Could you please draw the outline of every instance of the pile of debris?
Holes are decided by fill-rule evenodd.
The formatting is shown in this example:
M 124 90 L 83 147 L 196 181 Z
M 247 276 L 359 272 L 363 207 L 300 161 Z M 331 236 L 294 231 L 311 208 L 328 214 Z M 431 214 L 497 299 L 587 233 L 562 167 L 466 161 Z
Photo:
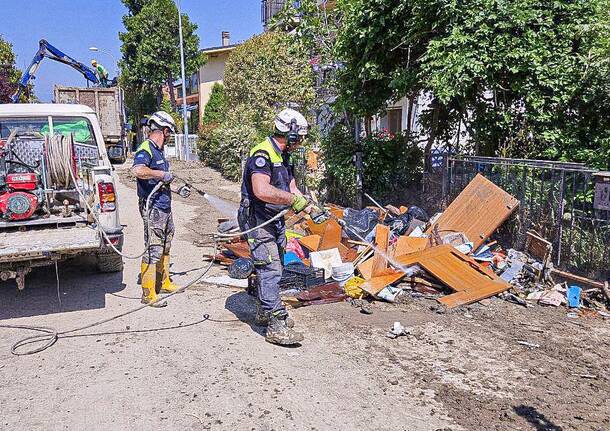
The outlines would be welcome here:
M 533 232 L 528 233 L 527 253 L 504 249 L 489 237 L 517 210 L 519 201 L 481 175 L 477 175 L 448 207 L 445 211 L 431 218 L 419 207 L 371 207 L 361 210 L 326 206 L 328 217 L 322 222 L 309 216 L 293 215 L 287 219 L 287 241 L 281 285 L 284 300 L 293 307 L 341 301 L 348 299 L 379 299 L 392 302 L 410 296 L 431 296 L 448 308 L 469 304 L 497 295 L 523 305 L 534 299 L 542 304 L 556 304 L 561 291 L 562 302 L 570 297 L 570 287 L 564 290 L 552 280 L 553 269 L 550 261 L 552 245 Z M 246 239 L 241 238 L 223 243 L 223 252 L 209 258 L 229 266 L 229 274 L 236 278 L 249 278 L 249 287 L 253 290 L 253 268 Z

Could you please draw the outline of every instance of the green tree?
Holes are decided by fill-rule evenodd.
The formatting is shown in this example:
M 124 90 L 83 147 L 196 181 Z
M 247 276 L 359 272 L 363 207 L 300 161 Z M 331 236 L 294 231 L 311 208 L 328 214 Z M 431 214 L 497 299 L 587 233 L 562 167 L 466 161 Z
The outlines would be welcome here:
M 226 115 L 226 99 L 224 86 L 219 83 L 215 83 L 212 88 L 209 99 L 205 107 L 202 122 L 207 125 L 214 124 L 220 124 Z
M 11 44 L 0 36 L 0 103 L 10 103 L 10 98 L 16 90 L 19 79 L 20 80 L 22 73 L 16 66 L 16 58 Z M 27 90 L 22 94 L 21 101 L 26 103 L 32 96 L 32 87 L 30 84 Z
M 294 37 L 283 33 L 275 32 L 268 32 L 258 36 L 254 37 L 238 47 L 232 52 L 226 63 L 224 85 L 229 109 L 241 104 L 249 105 L 254 111 L 258 112 L 258 126 L 270 129 L 276 110 L 289 104 L 295 104 L 305 113 L 310 108 L 314 98 L 313 77 L 307 57 L 300 55 L 296 46 Z
M 259 36 L 254 37 L 238 47 L 231 53 L 226 63 L 224 80 L 226 101 L 226 115 L 218 127 L 204 127 L 200 134 L 200 157 L 212 166 L 219 168 L 224 175 L 230 178 L 238 178 L 241 167 L 240 162 L 247 149 L 272 131 L 273 120 L 277 111 L 286 106 L 293 106 L 307 114 L 311 107 L 314 99 L 313 76 L 307 59 L 300 51 L 293 36 L 284 33 L 268 32 Z
M 605 113 L 610 112 L 610 29 L 608 0 L 585 0 L 577 2 L 526 0 L 475 0 L 468 2 L 456 2 L 451 0 L 339 0 L 344 20 L 338 39 L 337 51 L 345 65 L 340 81 L 342 106 L 363 116 L 381 111 L 388 101 L 424 93 L 430 94 L 433 101 L 422 118 L 429 141 L 446 141 L 464 124 L 477 154 L 535 157 L 580 161 L 603 167 L 610 156 L 610 118 Z
M 156 91 L 158 106 L 162 99 L 161 87 L 166 84 L 169 89 L 171 104 L 175 107 L 175 99 L 173 83 L 180 72 L 180 52 L 178 32 L 178 12 L 174 2 L 170 0 L 124 0 L 124 4 L 128 7 L 128 13 L 122 18 L 126 31 L 119 34 L 122 45 L 121 49 L 123 56 L 121 61 L 122 81 L 135 90 L 141 89 L 145 92 Z M 197 25 L 191 22 L 186 14 L 182 14 L 182 21 L 185 57 L 185 66 L 187 76 L 193 73 L 204 63 L 204 58 L 199 51 L 199 38 L 196 33 Z

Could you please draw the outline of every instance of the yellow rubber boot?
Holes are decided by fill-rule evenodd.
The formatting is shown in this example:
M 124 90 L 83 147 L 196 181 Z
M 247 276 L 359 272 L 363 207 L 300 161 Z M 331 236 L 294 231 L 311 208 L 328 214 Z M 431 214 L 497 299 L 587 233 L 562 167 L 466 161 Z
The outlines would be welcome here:
M 179 286 L 172 282 L 170 276 L 170 255 L 163 255 L 160 262 L 157 263 L 157 273 L 161 278 L 161 293 L 172 293 L 179 289 Z
M 156 302 L 158 299 L 155 288 L 156 284 L 157 276 L 156 268 L 155 264 L 150 264 L 143 262 L 141 264 L 141 284 L 143 292 L 141 302 L 144 304 L 153 304 L 150 306 L 159 308 L 164 307 L 168 304 L 165 302 Z

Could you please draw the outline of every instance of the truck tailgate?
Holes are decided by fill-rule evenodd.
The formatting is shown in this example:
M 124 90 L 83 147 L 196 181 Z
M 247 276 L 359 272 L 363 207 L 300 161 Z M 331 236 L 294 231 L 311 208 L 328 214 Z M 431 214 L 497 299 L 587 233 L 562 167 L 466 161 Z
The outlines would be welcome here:
M 0 233 L 0 262 L 6 262 L 47 257 L 53 253 L 71 254 L 89 250 L 98 249 L 101 244 L 98 231 L 89 227 L 84 226 L 78 227 L 33 230 L 22 232 L 10 232 Z

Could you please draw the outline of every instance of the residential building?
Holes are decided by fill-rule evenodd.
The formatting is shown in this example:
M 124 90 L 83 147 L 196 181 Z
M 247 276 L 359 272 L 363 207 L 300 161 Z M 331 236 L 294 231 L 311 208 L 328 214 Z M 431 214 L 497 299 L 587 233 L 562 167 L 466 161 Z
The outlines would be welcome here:
M 239 44 L 230 44 L 230 32 L 223 31 L 221 35 L 222 45 L 203 49 L 200 51 L 205 54 L 207 58 L 206 63 L 195 73 L 186 79 L 186 99 L 190 115 L 189 118 L 189 129 L 193 131 L 197 130 L 200 124 L 206 105 L 209 100 L 212 89 L 215 83 L 223 83 L 224 77 L 225 65 L 229 55 Z M 179 106 L 182 102 L 182 85 L 176 88 L 178 91 L 177 102 Z
M 266 31 L 270 22 L 274 15 L 281 11 L 287 2 L 286 0 L 261 0 L 261 20 Z

